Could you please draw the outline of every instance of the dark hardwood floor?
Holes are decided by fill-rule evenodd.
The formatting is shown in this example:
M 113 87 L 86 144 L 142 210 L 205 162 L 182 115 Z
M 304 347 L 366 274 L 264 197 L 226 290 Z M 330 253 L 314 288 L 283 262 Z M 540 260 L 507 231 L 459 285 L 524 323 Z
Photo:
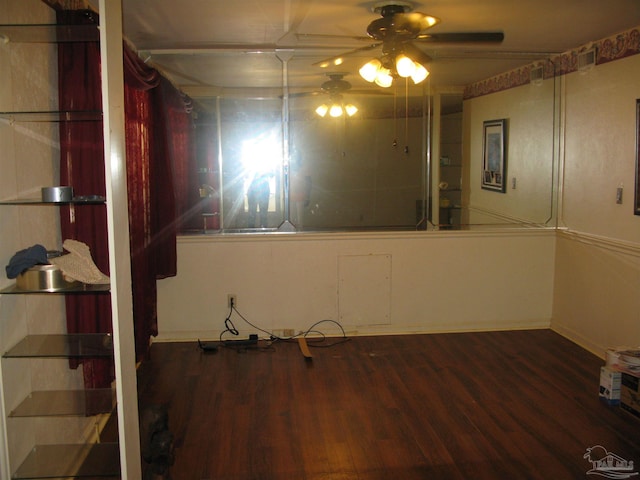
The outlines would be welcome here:
M 168 407 L 170 428 L 175 436 L 175 462 L 171 470 L 173 480 L 267 480 L 574 479 L 601 477 L 586 474 L 593 466 L 584 456 L 589 447 L 599 445 L 634 464 L 640 472 L 640 419 L 598 400 L 599 371 L 603 361 L 550 330 L 502 332 L 361 337 L 331 347 L 311 349 L 313 360 L 305 361 L 296 343 L 276 343 L 270 348 L 238 350 L 223 347 L 216 353 L 201 353 L 196 343 L 155 343 L 149 359 L 139 369 L 140 405 L 163 404 Z

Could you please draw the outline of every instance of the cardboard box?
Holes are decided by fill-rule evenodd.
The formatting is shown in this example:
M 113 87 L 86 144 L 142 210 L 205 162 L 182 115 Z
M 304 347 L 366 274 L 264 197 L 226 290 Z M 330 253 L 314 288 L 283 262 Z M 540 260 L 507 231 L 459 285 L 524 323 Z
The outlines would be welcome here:
M 637 376 L 626 372 L 622 372 L 621 381 L 621 387 L 620 404 L 621 408 L 640 418 L 640 378 Z
M 621 372 L 614 367 L 610 366 L 602 366 L 600 372 L 600 380 L 599 395 L 600 399 L 611 405 L 616 405 L 620 403 L 621 393 Z

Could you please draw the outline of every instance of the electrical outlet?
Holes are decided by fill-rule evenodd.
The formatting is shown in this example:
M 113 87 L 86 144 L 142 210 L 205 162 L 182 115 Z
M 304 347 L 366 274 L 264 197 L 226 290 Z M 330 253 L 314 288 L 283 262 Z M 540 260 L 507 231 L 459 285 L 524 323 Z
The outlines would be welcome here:
M 237 307 L 237 298 L 235 294 L 229 294 L 227 295 L 228 303 L 228 307 L 230 308 Z
M 286 337 L 293 337 L 295 334 L 295 330 L 293 329 L 284 329 L 283 332 L 283 336 Z

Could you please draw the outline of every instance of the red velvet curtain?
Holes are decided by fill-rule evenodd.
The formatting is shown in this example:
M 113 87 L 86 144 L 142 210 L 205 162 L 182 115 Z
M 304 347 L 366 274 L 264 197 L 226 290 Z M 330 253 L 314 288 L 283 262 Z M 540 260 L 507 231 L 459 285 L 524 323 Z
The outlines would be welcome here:
M 174 170 L 187 168 L 174 166 L 190 163 L 193 139 L 190 135 L 190 116 L 184 100 L 167 107 L 163 102 L 167 97 L 182 98 L 173 86 L 162 79 L 156 70 L 148 67 L 125 45 L 124 63 L 125 75 L 125 130 L 133 305 L 136 352 L 140 360 L 148 351 L 150 336 L 157 335 L 157 302 L 156 279 L 176 275 L 176 235 L 178 223 L 175 205 Z M 102 122 L 62 122 L 60 126 L 61 144 L 61 159 L 60 168 L 61 184 L 73 186 L 75 195 L 105 195 Z M 59 101 L 61 110 L 101 110 L 100 50 L 97 42 L 63 43 L 59 46 Z M 96 265 L 105 273 L 109 274 L 105 207 L 71 206 L 61 214 L 62 237 L 77 239 L 89 245 Z M 66 296 L 68 333 L 111 333 L 111 308 L 109 295 Z M 82 361 L 86 388 L 108 387 L 113 378 L 112 363 L 101 360 Z M 81 11 L 58 12 L 58 23 L 86 23 L 95 21 L 95 14 Z M 174 142 L 174 132 L 178 133 Z

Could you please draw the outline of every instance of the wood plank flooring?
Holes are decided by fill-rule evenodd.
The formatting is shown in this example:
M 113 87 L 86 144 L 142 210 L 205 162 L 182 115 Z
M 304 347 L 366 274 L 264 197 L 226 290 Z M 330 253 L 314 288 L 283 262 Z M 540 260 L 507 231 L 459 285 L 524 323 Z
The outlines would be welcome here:
M 275 344 L 267 348 L 237 350 L 223 347 L 216 353 L 201 353 L 196 343 L 156 343 L 139 370 L 140 405 L 163 404 L 168 407 L 170 428 L 175 436 L 175 461 L 171 471 L 173 480 L 347 480 L 478 479 L 585 479 L 592 465 L 583 457 L 588 447 L 598 445 L 635 464 L 640 472 L 640 420 L 616 407 L 607 406 L 598 399 L 599 371 L 603 361 L 550 330 L 364 337 L 323 349 L 309 340 L 314 359 L 305 361 L 296 342 Z

